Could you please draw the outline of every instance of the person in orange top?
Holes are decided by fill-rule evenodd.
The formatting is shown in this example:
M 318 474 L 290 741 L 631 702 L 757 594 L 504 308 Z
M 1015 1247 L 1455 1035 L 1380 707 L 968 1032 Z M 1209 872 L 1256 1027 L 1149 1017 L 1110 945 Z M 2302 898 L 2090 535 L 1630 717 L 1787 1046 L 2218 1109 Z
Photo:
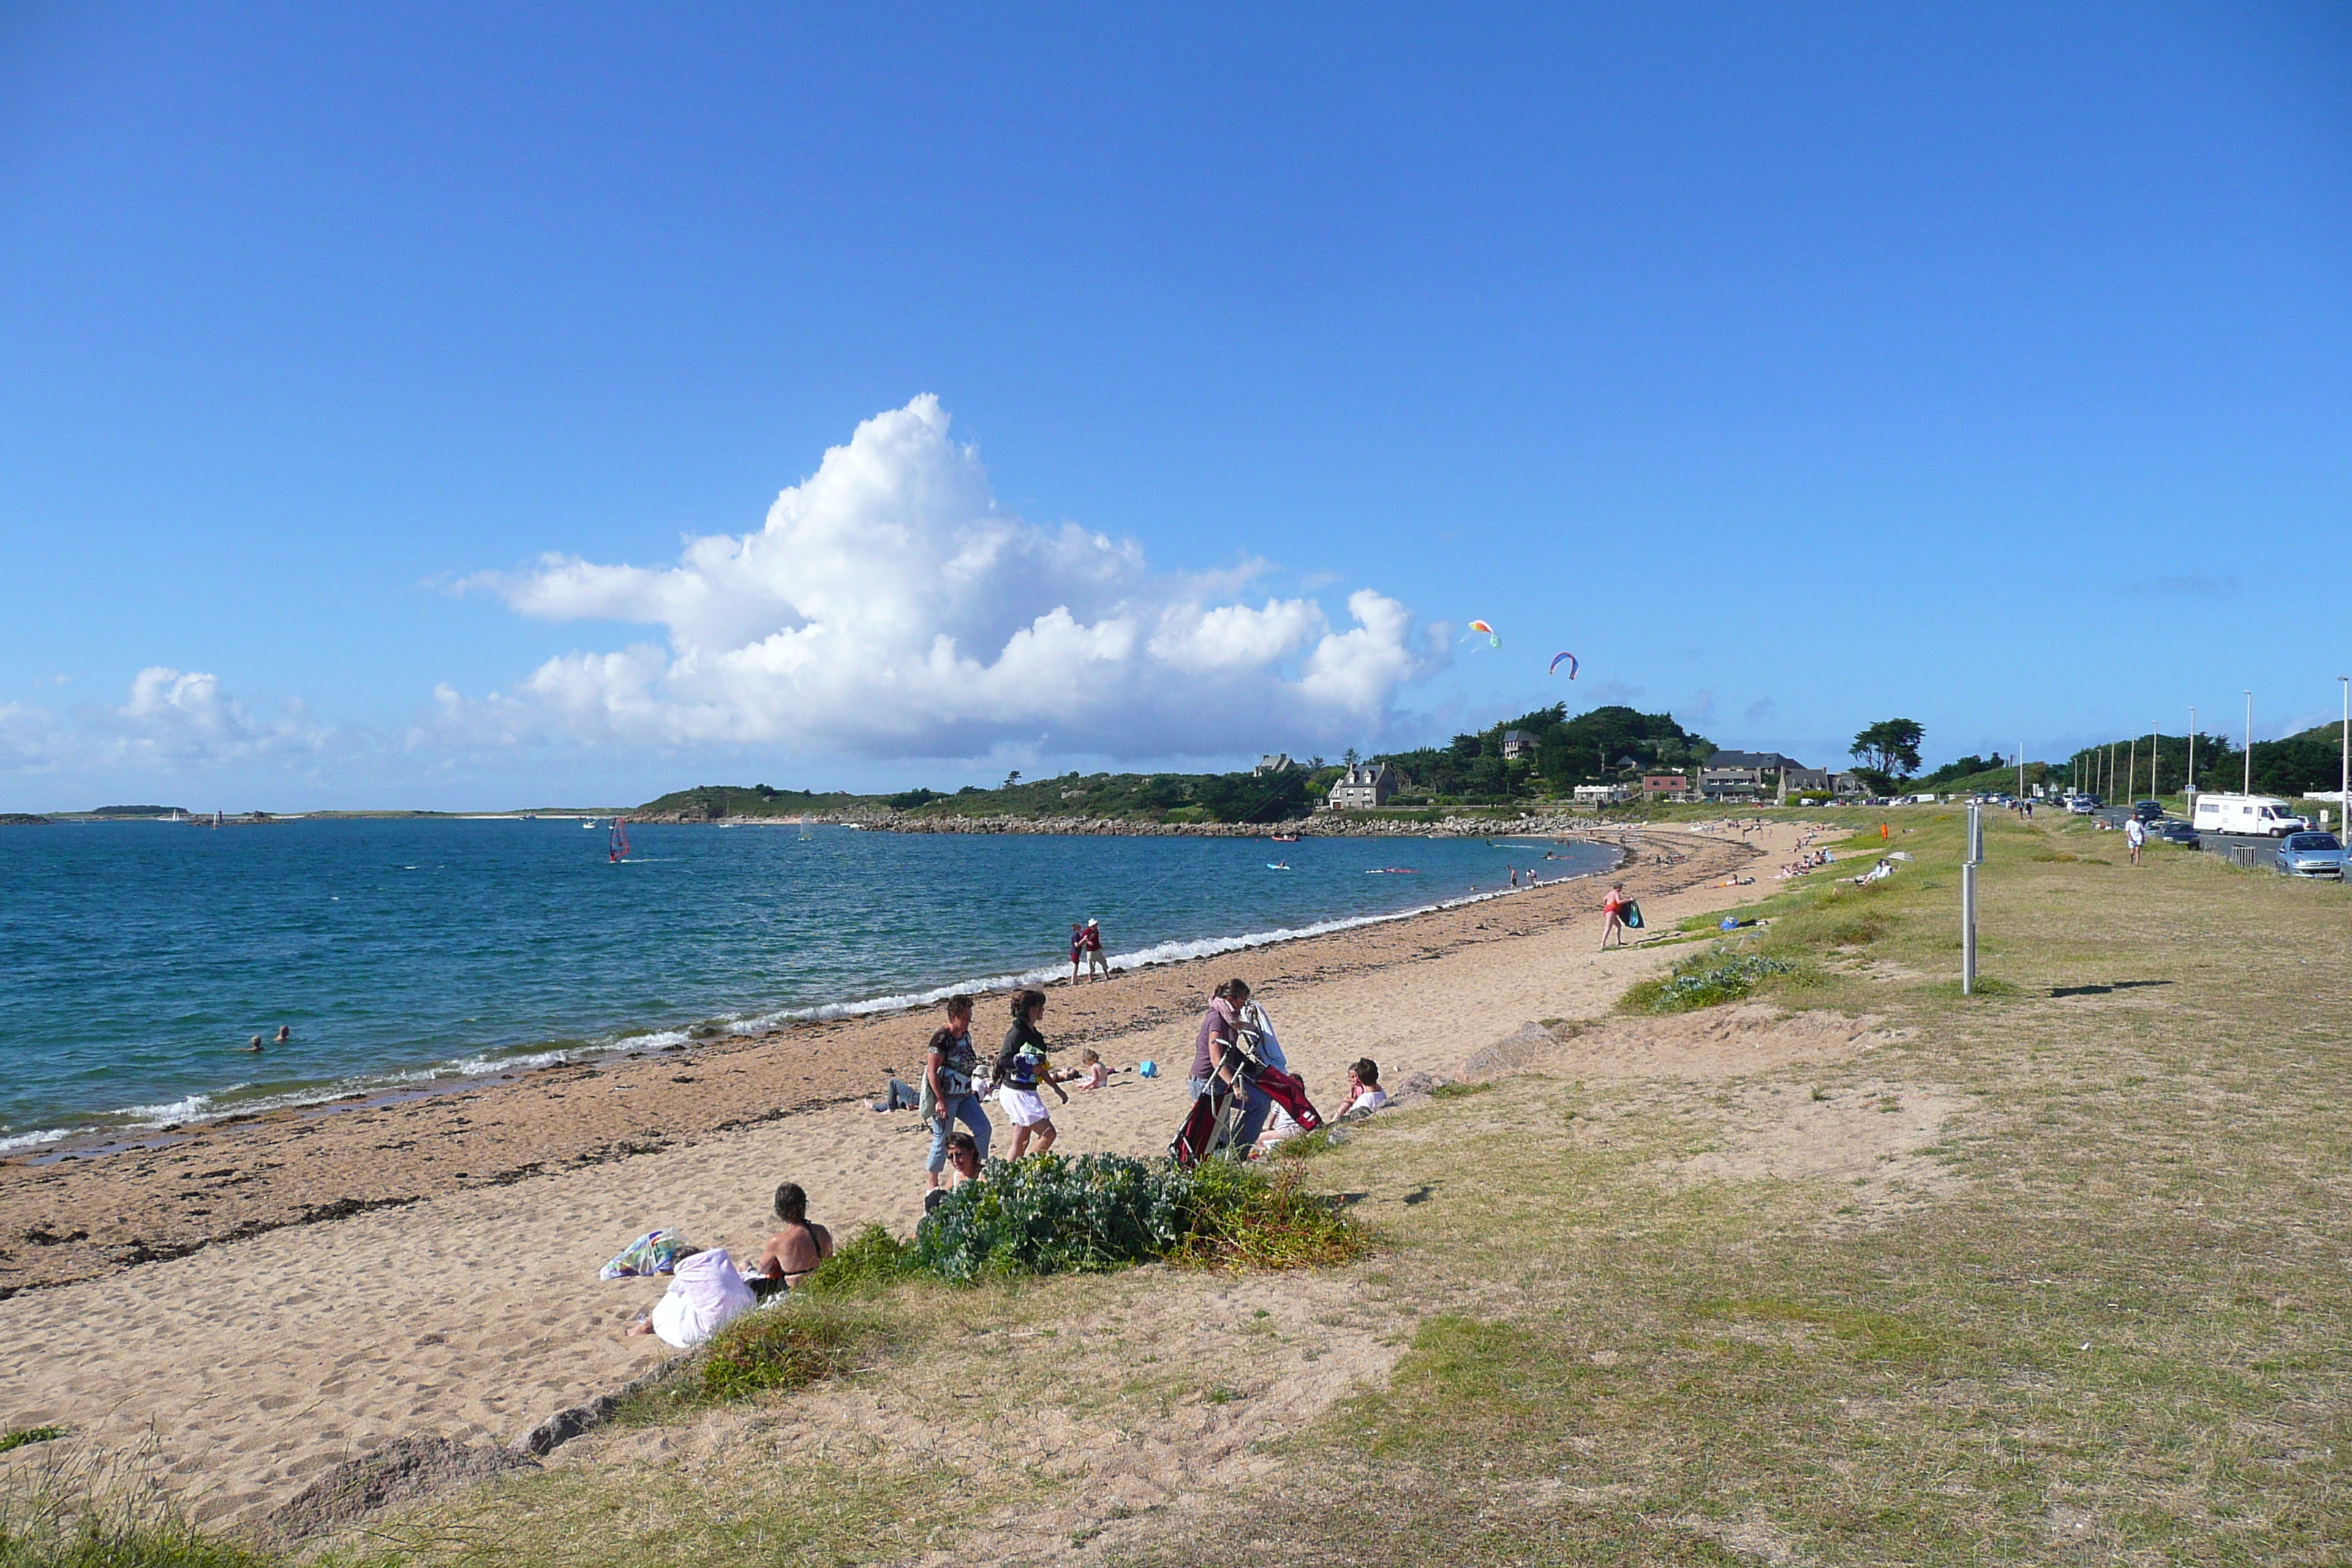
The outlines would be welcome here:
M 1622 911 L 1628 900 L 1621 881 L 1612 885 L 1603 900 L 1604 930 L 1601 946 L 1604 950 L 1610 946 L 1612 934 L 1620 946 L 1624 944 L 1624 928 L 1622 919 Z

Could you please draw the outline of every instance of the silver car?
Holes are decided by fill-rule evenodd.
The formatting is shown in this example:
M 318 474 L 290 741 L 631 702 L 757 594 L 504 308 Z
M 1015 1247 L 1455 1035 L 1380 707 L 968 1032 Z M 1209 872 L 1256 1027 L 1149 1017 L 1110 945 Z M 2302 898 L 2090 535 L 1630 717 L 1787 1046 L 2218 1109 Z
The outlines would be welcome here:
M 2275 853 L 2276 867 L 2282 874 L 2301 877 L 2332 877 L 2341 879 L 2345 872 L 2346 850 L 2332 833 L 2303 831 L 2287 835 Z

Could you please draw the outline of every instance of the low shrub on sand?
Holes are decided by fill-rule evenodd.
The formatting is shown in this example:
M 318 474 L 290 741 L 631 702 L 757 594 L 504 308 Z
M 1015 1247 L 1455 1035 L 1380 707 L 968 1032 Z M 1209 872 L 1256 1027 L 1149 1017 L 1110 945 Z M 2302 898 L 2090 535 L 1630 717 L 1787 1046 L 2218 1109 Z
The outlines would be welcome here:
M 907 1268 L 961 1284 L 987 1277 L 1110 1269 L 1160 1258 L 1192 1266 L 1284 1268 L 1347 1261 L 1368 1248 L 1361 1227 L 1303 1185 L 1304 1172 L 1292 1162 L 1273 1168 L 1212 1159 L 1187 1172 L 1168 1162 L 1090 1154 L 1069 1160 L 1047 1156 L 1010 1165 L 992 1162 L 980 1180 L 956 1189 L 925 1222 L 903 1258 Z
M 1619 1006 L 1634 1013 L 1666 1014 L 1696 1010 L 1743 999 L 1771 977 L 1794 973 L 1800 966 L 1793 963 L 1753 953 L 1727 958 L 1717 952 L 1679 963 L 1670 974 L 1638 983 L 1628 990 Z
M 1169 1163 L 1090 1153 L 1070 1159 L 1048 1154 L 1013 1163 L 990 1161 L 979 1179 L 953 1189 L 921 1226 L 907 1260 L 910 1268 L 960 1284 L 990 1276 L 1106 1270 L 1163 1256 L 1188 1235 L 1186 1195 L 1193 1179 Z

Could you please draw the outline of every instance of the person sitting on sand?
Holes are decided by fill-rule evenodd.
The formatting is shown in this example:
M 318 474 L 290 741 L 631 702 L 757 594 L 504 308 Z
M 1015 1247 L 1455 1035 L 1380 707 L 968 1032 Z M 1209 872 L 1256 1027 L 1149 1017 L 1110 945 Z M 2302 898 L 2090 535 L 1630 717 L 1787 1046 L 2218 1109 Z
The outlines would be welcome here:
M 1366 1116 L 1390 1104 L 1390 1100 L 1380 1083 L 1378 1063 L 1366 1057 L 1351 1064 L 1349 1069 L 1349 1101 L 1340 1114 L 1344 1117 Z
M 827 1227 L 808 1221 L 806 1194 L 799 1184 L 786 1182 L 776 1190 L 773 1213 L 783 1227 L 770 1239 L 751 1275 L 755 1293 L 763 1296 L 779 1289 L 791 1289 L 805 1280 L 823 1260 L 834 1255 L 834 1240 Z
M 1023 990 L 1012 1001 L 1013 1018 L 992 1076 L 999 1087 L 999 1100 L 1016 1128 L 1011 1161 L 1023 1158 L 1034 1136 L 1039 1154 L 1049 1151 L 1057 1134 L 1038 1089 L 1038 1069 L 1047 1066 L 1048 1047 L 1037 1026 L 1044 1015 L 1047 999 L 1042 991 Z M 1049 1079 L 1045 1084 L 1066 1105 L 1068 1095 Z
M 1286 1110 L 1277 1104 L 1273 1109 L 1265 1128 L 1255 1144 L 1255 1156 L 1262 1158 L 1269 1155 L 1276 1145 L 1291 1138 L 1302 1135 L 1305 1130 Z M 1304 1096 L 1307 1090 L 1304 1074 L 1297 1074 L 1297 1078 L 1300 1095 Z
M 678 1350 L 691 1349 L 708 1340 L 720 1326 L 754 1304 L 753 1287 L 737 1271 L 726 1248 L 721 1247 L 705 1251 L 682 1251 L 677 1258 L 668 1289 L 647 1314 L 630 1324 L 628 1336 L 656 1335 L 666 1343 Z
M 1087 1091 L 1099 1089 L 1107 1084 L 1110 1073 L 1094 1048 L 1084 1048 L 1080 1054 L 1080 1068 L 1049 1075 L 1050 1081 L 1058 1084 L 1066 1084 L 1076 1091 Z
M 974 1139 L 968 1133 L 960 1131 L 951 1135 L 947 1145 L 946 1170 L 953 1175 L 953 1182 L 934 1189 L 926 1195 L 925 1211 L 927 1215 L 936 1209 L 950 1190 L 979 1178 L 982 1158 Z

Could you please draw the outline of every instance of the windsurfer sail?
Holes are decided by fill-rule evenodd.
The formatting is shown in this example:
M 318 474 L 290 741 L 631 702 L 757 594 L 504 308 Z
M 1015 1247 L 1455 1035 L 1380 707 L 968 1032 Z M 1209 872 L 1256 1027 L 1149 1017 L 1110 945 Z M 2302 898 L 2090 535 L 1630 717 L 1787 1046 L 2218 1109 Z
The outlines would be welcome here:
M 630 846 L 623 822 L 615 817 L 611 828 L 608 842 L 608 858 L 611 863 L 620 863 L 627 858 L 630 852 Z

